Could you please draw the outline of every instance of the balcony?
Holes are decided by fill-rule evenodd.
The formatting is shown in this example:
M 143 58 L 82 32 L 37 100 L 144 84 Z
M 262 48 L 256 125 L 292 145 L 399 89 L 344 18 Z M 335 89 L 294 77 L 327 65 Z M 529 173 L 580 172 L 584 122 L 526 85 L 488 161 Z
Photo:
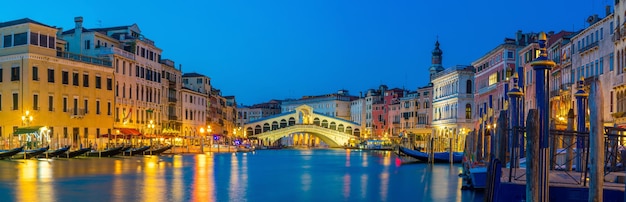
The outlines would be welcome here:
M 595 41 L 595 42 L 588 44 L 584 47 L 580 49 L 579 50 L 579 54 L 582 54 L 588 50 L 590 50 L 598 47 L 599 43 L 599 41 Z
M 178 117 L 176 116 L 168 116 L 168 120 L 173 120 L 174 121 L 178 120 Z
M 134 54 L 121 49 L 116 47 L 100 47 L 95 49 L 100 50 L 100 55 L 109 55 L 113 54 L 117 55 L 133 60 L 135 60 L 135 56 Z
M 82 108 L 74 108 L 72 109 L 68 109 L 67 113 L 69 114 L 71 118 L 83 118 L 86 113 L 86 109 Z
M 550 97 L 554 97 L 559 95 L 559 91 L 561 90 L 551 90 L 549 95 Z
M 168 102 L 177 102 L 177 98 L 172 97 L 168 97 Z
M 561 90 L 569 90 L 571 88 L 572 84 L 573 83 L 563 83 L 565 84 L 561 84 L 560 87 Z
M 112 62 L 109 60 L 86 56 L 67 52 L 57 51 L 57 57 L 71 60 L 76 61 L 82 62 L 99 65 L 110 67 L 112 67 Z
M 624 85 L 624 79 L 623 74 L 621 75 L 619 75 L 614 78 L 613 83 L 613 87 L 616 87 Z

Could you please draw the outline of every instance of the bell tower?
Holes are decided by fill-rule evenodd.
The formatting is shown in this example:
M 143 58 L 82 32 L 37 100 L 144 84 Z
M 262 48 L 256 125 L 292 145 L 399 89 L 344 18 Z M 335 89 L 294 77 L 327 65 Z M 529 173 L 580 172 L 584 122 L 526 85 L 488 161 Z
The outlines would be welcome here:
M 435 47 L 433 51 L 432 52 L 431 65 L 429 69 L 430 74 L 430 78 L 431 82 L 432 80 L 433 75 L 444 70 L 444 68 L 442 65 L 442 57 L 443 51 L 439 48 L 440 44 L 439 45 L 438 39 L 435 44 Z

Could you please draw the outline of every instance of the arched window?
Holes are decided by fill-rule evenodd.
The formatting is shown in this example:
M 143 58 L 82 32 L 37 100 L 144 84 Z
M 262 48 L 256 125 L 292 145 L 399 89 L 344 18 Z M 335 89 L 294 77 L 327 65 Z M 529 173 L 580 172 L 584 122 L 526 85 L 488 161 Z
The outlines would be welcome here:
M 471 104 L 467 103 L 469 104 L 466 104 L 465 110 L 466 114 L 465 112 L 465 118 L 467 119 L 471 119 L 471 109 L 472 111 L 471 106 Z
M 266 132 L 270 130 L 270 125 L 268 123 L 264 123 L 263 128 L 263 132 Z
M 472 92 L 472 82 L 471 80 L 467 80 L 466 83 L 466 90 L 467 94 L 471 94 Z
M 272 124 L 272 129 L 270 130 L 277 130 L 279 125 L 277 121 L 273 121 Z
M 424 108 L 429 108 L 428 101 L 425 101 L 424 104 Z

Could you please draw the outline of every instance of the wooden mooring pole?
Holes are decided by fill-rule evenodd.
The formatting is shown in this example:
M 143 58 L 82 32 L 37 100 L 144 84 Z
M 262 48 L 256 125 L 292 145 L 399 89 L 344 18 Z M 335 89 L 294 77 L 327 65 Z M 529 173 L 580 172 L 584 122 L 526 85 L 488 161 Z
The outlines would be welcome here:
M 537 116 L 536 109 L 530 109 L 527 116 L 526 125 L 526 131 L 527 135 L 526 142 L 526 157 L 527 155 L 526 164 L 526 201 L 536 202 L 539 201 L 539 176 L 538 174 L 539 170 L 538 159 L 537 155 L 539 152 L 539 127 Z
M 603 200 L 604 172 L 605 153 L 604 146 L 603 108 L 603 100 L 601 88 L 601 80 L 597 79 L 591 82 L 590 91 L 590 98 L 591 96 L 589 107 L 594 113 L 590 113 L 590 136 L 589 134 L 590 142 L 589 144 L 590 152 L 589 158 L 590 168 L 589 201 L 599 202 Z
M 566 171 L 571 171 L 573 162 L 574 161 L 570 160 L 574 158 L 573 151 L 573 146 L 575 137 L 573 136 L 565 136 L 564 139 L 566 149 L 567 147 L 566 160 Z M 567 120 L 567 131 L 574 131 L 574 111 L 575 110 L 571 109 L 568 111 Z

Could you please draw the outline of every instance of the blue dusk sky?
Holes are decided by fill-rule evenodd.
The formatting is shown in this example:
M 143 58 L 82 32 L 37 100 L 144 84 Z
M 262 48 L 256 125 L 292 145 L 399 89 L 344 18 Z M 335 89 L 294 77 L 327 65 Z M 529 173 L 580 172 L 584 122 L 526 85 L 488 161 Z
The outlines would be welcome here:
M 214 87 L 220 89 L 223 95 L 235 95 L 239 104 L 251 105 L 274 99 L 299 98 L 304 95 L 319 95 L 333 93 L 340 89 L 348 90 L 353 95 L 384 84 L 392 88 L 396 87 L 414 90 L 427 84 L 431 53 L 438 36 L 443 52 L 443 66 L 448 67 L 459 64 L 469 64 L 500 44 L 505 37 L 513 37 L 516 31 L 530 32 L 571 30 L 579 30 L 586 27 L 585 19 L 593 13 L 605 18 L 605 6 L 613 4 L 614 0 L 558 0 L 546 1 L 536 0 L 514 1 L 480 0 L 429 1 L 413 0 L 380 1 L 366 0 L 227 0 L 177 1 L 165 0 L 105 1 L 66 0 L 62 1 L 12 1 L 2 2 L 1 22 L 27 17 L 45 24 L 70 29 L 74 27 L 73 17 L 83 16 L 85 28 L 107 27 L 137 24 L 147 38 L 154 40 L 157 46 L 163 50 L 163 58 L 171 59 L 182 66 L 183 73 L 196 72 L 210 77 Z

